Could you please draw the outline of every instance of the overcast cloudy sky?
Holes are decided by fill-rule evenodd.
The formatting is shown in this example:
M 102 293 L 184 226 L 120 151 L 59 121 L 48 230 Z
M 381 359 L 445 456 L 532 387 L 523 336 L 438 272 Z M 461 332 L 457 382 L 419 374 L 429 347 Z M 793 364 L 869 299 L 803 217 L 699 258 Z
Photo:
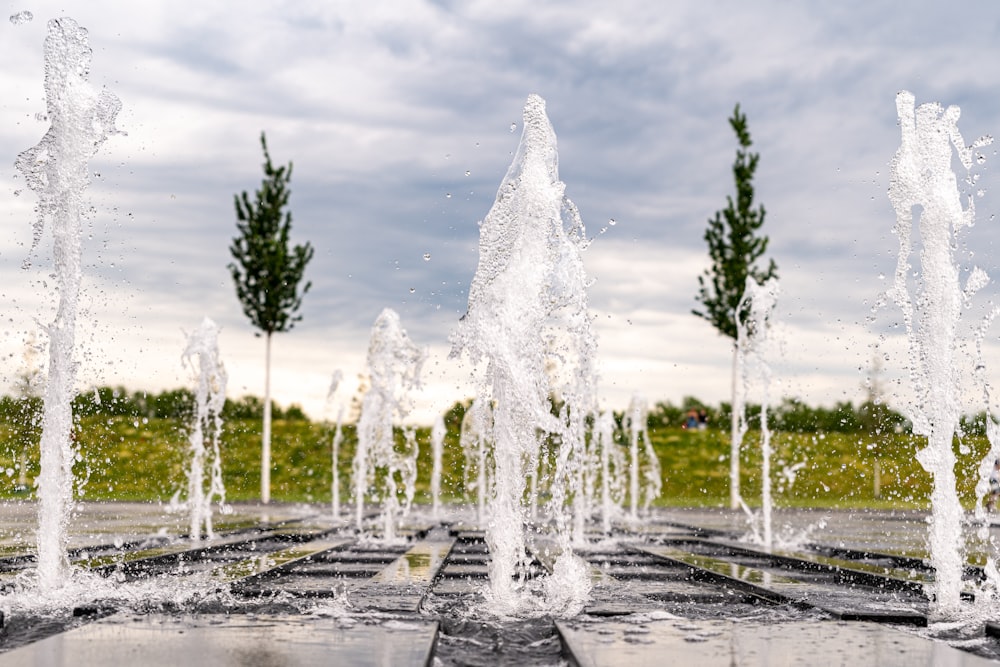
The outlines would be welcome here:
M 698 275 L 708 264 L 702 231 L 733 188 L 731 170 L 736 144 L 727 119 L 739 101 L 761 158 L 756 184 L 783 287 L 777 315 L 784 341 L 783 360 L 775 362 L 781 393 L 817 403 L 860 399 L 878 332 L 891 331 L 892 307 L 868 324 L 870 307 L 895 265 L 894 213 L 887 197 L 889 163 L 900 142 L 894 95 L 907 88 L 921 101 L 959 105 L 965 142 L 1000 130 L 1000 6 L 988 1 L 950 3 L 871 0 L 832 3 L 585 1 L 257 1 L 185 0 L 132 2 L 93 0 L 78 7 L 47 0 L 1 1 L 0 42 L 0 295 L 4 305 L 0 342 L 6 384 L 20 371 L 27 335 L 52 319 L 50 236 L 44 238 L 29 271 L 20 267 L 29 254 L 35 198 L 12 167 L 17 153 L 35 144 L 45 132 L 42 47 L 48 19 L 68 15 L 89 29 L 94 54 L 91 81 L 120 96 L 122 136 L 111 137 L 94 160 L 86 252 L 85 307 L 80 333 L 81 389 L 101 383 L 153 390 L 189 384 L 180 360 L 187 332 L 208 315 L 222 327 L 220 350 L 230 375 L 230 396 L 263 392 L 263 346 L 240 311 L 226 266 L 235 225 L 233 194 L 259 186 L 262 160 L 258 138 L 264 129 L 275 162 L 294 161 L 291 204 L 294 241 L 310 241 L 316 249 L 300 325 L 274 339 L 274 396 L 283 406 L 296 401 L 321 418 L 332 373 L 339 368 L 349 380 L 363 371 L 370 327 L 383 307 L 395 308 L 413 340 L 431 351 L 415 416 L 423 419 L 471 393 L 470 369 L 447 357 L 447 340 L 464 308 L 477 261 L 478 223 L 487 213 L 520 138 L 520 112 L 529 93 L 542 95 L 559 140 L 561 177 L 595 240 L 585 254 L 598 333 L 604 405 L 621 409 L 635 391 L 653 401 L 695 395 L 712 402 L 728 398 L 730 346 L 709 324 L 691 315 Z M 996 149 L 979 170 L 978 226 L 965 237 L 980 265 L 998 277 Z M 901 374 L 898 334 L 881 350 L 886 380 Z M 35 18 L 23 24 L 5 18 L 27 9 Z M 993 284 L 979 295 L 984 304 L 998 294 Z M 346 401 L 353 388 L 346 382 L 336 401 Z

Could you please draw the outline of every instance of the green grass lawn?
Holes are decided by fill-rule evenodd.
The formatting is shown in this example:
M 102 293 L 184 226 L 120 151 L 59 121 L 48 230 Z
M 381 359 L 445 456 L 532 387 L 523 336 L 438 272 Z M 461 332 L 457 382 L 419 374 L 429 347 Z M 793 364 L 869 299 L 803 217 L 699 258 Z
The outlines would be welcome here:
M 922 440 L 905 434 L 880 435 L 775 433 L 772 437 L 772 483 L 776 507 L 836 507 L 927 508 L 932 480 L 914 458 Z M 84 417 L 77 438 L 81 461 L 76 466 L 80 498 L 88 500 L 127 500 L 166 501 L 185 485 L 186 433 L 178 421 L 159 419 L 140 421 L 123 417 Z M 663 469 L 663 492 L 657 504 L 669 506 L 723 506 L 728 504 L 729 453 L 728 434 L 719 430 L 693 431 L 670 427 L 650 429 L 650 438 Z M 329 502 L 331 498 L 331 426 L 301 421 L 275 421 L 272 439 L 272 499 L 287 502 Z M 223 439 L 223 469 L 227 497 L 231 502 L 259 498 L 260 422 L 232 421 L 226 424 Z M 18 492 L 17 436 L 7 425 L 0 425 L 0 498 L 30 497 L 34 491 Z M 974 502 L 975 471 L 989 444 L 982 438 L 968 438 L 955 446 L 960 461 L 957 471 L 960 496 L 968 508 Z M 751 505 L 759 504 L 761 486 L 759 432 L 748 432 L 741 461 L 743 495 Z M 447 502 L 463 499 L 463 456 L 458 446 L 458 433 L 450 432 L 445 441 L 443 490 Z M 417 431 L 419 445 L 417 502 L 429 502 L 431 451 L 428 428 Z M 341 500 L 346 504 L 350 496 L 351 465 L 356 437 L 353 426 L 346 426 L 338 464 L 341 478 Z M 37 444 L 28 454 L 28 482 L 30 488 L 38 471 Z M 875 496 L 876 462 L 880 470 L 880 497 Z

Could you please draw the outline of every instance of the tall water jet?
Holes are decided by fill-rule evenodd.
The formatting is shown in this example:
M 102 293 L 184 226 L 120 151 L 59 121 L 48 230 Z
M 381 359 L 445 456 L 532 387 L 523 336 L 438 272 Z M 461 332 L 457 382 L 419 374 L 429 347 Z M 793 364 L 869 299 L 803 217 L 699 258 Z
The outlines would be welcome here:
M 587 244 L 577 208 L 564 196 L 565 186 L 559 179 L 556 139 L 541 97 L 530 95 L 524 109 L 522 138 L 513 162 L 501 184 L 494 205 L 480 225 L 479 262 L 470 290 L 468 310 L 452 337 L 454 356 L 467 352 L 474 361 L 487 360 L 486 374 L 478 396 L 493 403 L 494 477 L 486 539 L 491 554 L 489 599 L 498 613 L 514 613 L 523 603 L 518 594 L 526 577 L 528 561 L 524 525 L 529 515 L 525 503 L 526 480 L 539 465 L 540 435 L 565 433 L 565 424 L 552 414 L 550 396 L 554 388 L 546 374 L 546 361 L 561 350 L 573 355 L 587 348 L 586 342 L 560 347 L 558 329 L 567 322 L 563 308 L 571 310 L 586 302 L 582 284 L 577 280 L 579 254 Z M 585 577 L 576 590 L 584 590 L 587 584 Z M 568 462 L 576 456 L 573 452 L 564 457 Z M 579 414 L 591 408 L 584 404 Z
M 748 395 L 753 375 L 757 376 L 761 390 L 760 428 L 761 432 L 762 477 L 762 496 L 760 541 L 768 552 L 773 548 L 772 514 L 773 506 L 771 472 L 771 437 L 768 421 L 771 375 L 771 371 L 765 357 L 771 331 L 770 320 L 777 302 L 780 287 L 777 278 L 772 278 L 761 284 L 751 277 L 746 282 L 745 289 L 737 308 L 737 313 L 745 313 L 745 316 L 737 318 L 737 345 L 742 351 L 740 367 L 743 378 L 743 396 Z M 756 375 L 750 372 L 748 357 L 755 362 Z M 740 416 L 745 431 L 745 413 Z
M 960 286 L 959 271 L 953 256 L 956 234 L 974 223 L 974 206 L 971 196 L 965 208 L 951 164 L 955 154 L 967 171 L 972 167 L 972 149 L 986 144 L 985 139 L 967 147 L 957 126 L 960 108 L 930 103 L 915 107 L 914 95 L 903 90 L 895 99 L 902 137 L 901 144 L 892 161 L 889 194 L 896 213 L 895 230 L 900 246 L 894 282 L 888 293 L 902 311 L 909 342 L 909 368 L 914 397 L 906 409 L 915 434 L 928 437 L 926 446 L 917 452 L 917 460 L 933 476 L 932 507 L 928 539 L 931 562 L 936 571 L 931 593 L 935 615 L 942 617 L 953 616 L 959 608 L 966 549 L 962 531 L 963 511 L 956 492 L 955 457 L 952 445 L 959 424 L 960 412 L 958 373 L 953 361 L 962 306 L 986 282 L 984 271 L 973 271 L 964 289 Z M 914 210 L 919 206 L 920 272 L 914 272 L 910 263 Z M 908 275 L 916 276 L 916 299 L 910 297 Z
M 50 20 L 44 45 L 45 63 L 45 99 L 50 128 L 37 145 L 19 154 L 15 164 L 39 199 L 33 237 L 33 249 L 40 241 L 46 218 L 51 220 L 55 280 L 59 296 L 55 321 L 45 329 L 49 339 L 49 359 L 40 450 L 40 473 L 38 479 L 39 516 L 37 540 L 39 586 L 44 589 L 55 589 L 64 581 L 69 569 L 66 553 L 66 530 L 73 506 L 73 465 L 76 455 L 72 433 L 73 425 L 71 405 L 75 390 L 76 366 L 74 359 L 76 319 L 81 278 L 83 194 L 90 181 L 89 161 L 109 135 L 118 133 L 113 123 L 122 103 L 106 89 L 96 92 L 88 82 L 92 54 L 87 31 L 70 18 Z
M 976 335 L 976 346 L 977 354 L 975 368 L 976 378 L 982 388 L 984 412 L 983 417 L 989 449 L 980 462 L 975 490 L 974 516 L 978 525 L 977 536 L 985 554 L 985 562 L 983 567 L 984 579 L 979 586 L 980 592 L 975 595 L 977 606 L 992 607 L 1000 597 L 1000 570 L 997 563 L 998 544 L 997 538 L 991 535 L 991 522 L 985 502 L 987 495 L 993 492 L 991 488 L 994 479 L 1000 472 L 996 468 L 1000 459 L 1000 423 L 997 422 L 992 397 L 992 386 L 987 376 L 983 350 L 983 342 L 987 331 L 1000 312 L 1000 307 L 994 306 L 982 322 Z
M 362 528 L 364 500 L 370 489 L 374 490 L 382 505 L 383 538 L 387 540 L 395 540 L 397 524 L 401 511 L 407 510 L 412 499 L 416 470 L 416 442 L 411 428 L 406 431 L 406 450 L 397 452 L 394 433 L 394 420 L 405 420 L 411 407 L 409 392 L 419 386 L 421 367 L 426 353 L 409 339 L 396 312 L 387 308 L 380 314 L 372 328 L 367 359 L 370 387 L 363 398 L 358 427 L 358 441 L 354 464 L 355 519 L 358 530 Z M 380 468 L 384 475 L 376 474 Z
M 226 396 L 227 374 L 219 358 L 218 339 L 218 328 L 212 320 L 206 317 L 198 328 L 189 337 L 182 361 L 195 372 L 197 379 L 195 394 L 195 412 L 189 436 L 189 461 L 187 503 L 190 511 L 190 538 L 200 540 L 202 536 L 213 539 L 212 508 L 213 500 L 217 500 L 221 508 L 225 502 L 225 490 L 222 477 L 220 442 L 222 431 L 222 413 Z M 205 477 L 206 467 L 209 473 L 207 487 Z

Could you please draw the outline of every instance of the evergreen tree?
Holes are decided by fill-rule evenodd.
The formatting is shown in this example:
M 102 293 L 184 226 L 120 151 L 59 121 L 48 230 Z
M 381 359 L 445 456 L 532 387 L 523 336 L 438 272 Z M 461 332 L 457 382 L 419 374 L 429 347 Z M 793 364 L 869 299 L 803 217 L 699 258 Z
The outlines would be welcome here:
M 302 316 L 296 314 L 311 283 L 307 281 L 299 290 L 306 266 L 315 252 L 309 243 L 289 247 L 289 237 L 292 217 L 290 212 L 284 210 L 288 203 L 292 164 L 274 168 L 267 148 L 265 134 L 261 133 L 261 140 L 264 156 L 264 179 L 252 203 L 246 191 L 235 197 L 238 235 L 229 248 L 234 261 L 228 265 L 244 313 L 266 339 L 265 379 L 261 471 L 261 501 L 267 503 L 270 498 L 270 446 L 271 424 L 270 368 L 272 334 L 290 331 Z
M 712 263 L 711 267 L 698 277 L 700 289 L 696 298 L 704 308 L 692 310 L 693 314 L 710 322 L 719 332 L 733 341 L 732 405 L 737 405 L 738 380 L 737 376 L 737 321 L 743 321 L 747 313 L 737 312 L 749 277 L 761 284 L 777 275 L 777 268 L 772 258 L 764 271 L 755 265 L 767 250 L 769 238 L 756 235 L 764 222 L 765 212 L 763 205 L 754 207 L 753 177 L 759 162 L 759 153 L 748 152 L 752 144 L 748 129 L 746 115 L 741 113 L 738 103 L 729 121 L 739 143 L 733 168 L 736 192 L 735 199 L 727 195 L 727 207 L 710 219 L 704 236 Z M 739 505 L 739 453 L 736 448 L 737 414 L 732 412 L 733 445 L 731 468 L 731 504 L 734 509 Z

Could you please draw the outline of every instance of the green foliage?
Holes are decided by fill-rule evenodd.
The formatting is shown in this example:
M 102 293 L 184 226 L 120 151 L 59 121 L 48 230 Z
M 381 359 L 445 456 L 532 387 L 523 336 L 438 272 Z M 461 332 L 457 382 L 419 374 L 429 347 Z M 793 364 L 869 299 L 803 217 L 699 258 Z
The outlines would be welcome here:
M 152 399 L 153 413 L 148 416 L 179 420 L 186 424 L 194 418 L 195 398 L 193 391 L 185 388 L 164 391 Z
M 301 317 L 295 314 L 312 283 L 306 282 L 299 293 L 298 287 L 314 251 L 309 242 L 289 248 L 291 213 L 284 210 L 288 203 L 292 164 L 275 168 L 268 153 L 265 136 L 262 132 L 261 140 L 265 161 L 263 166 L 265 178 L 252 203 L 246 191 L 235 197 L 238 235 L 229 248 L 234 261 L 228 265 L 244 313 L 255 327 L 267 335 L 290 330 Z
M 916 460 L 915 452 L 926 444 L 924 439 L 905 432 L 820 431 L 772 433 L 774 498 L 777 507 L 863 507 L 928 508 L 932 480 Z M 184 485 L 188 448 L 186 423 L 170 418 L 97 415 L 79 416 L 75 439 L 82 458 L 75 468 L 82 498 L 90 500 L 166 501 Z M 648 434 L 663 469 L 663 493 L 658 505 L 725 506 L 728 502 L 729 446 L 725 431 L 712 427 L 703 431 L 682 429 L 679 424 L 663 424 L 659 415 L 667 412 L 651 411 Z M 275 501 L 328 503 L 331 497 L 333 425 L 308 421 L 275 420 L 273 435 L 276 453 L 272 477 Z M 259 420 L 226 420 L 222 440 L 223 475 L 229 501 L 251 501 L 259 497 Z M 22 460 L 25 465 L 29 490 L 38 472 L 37 444 L 25 460 L 20 459 L 17 425 L 8 414 L 0 419 L 0 474 L 0 499 L 22 496 L 18 486 Z M 448 430 L 444 443 L 443 494 L 445 502 L 464 502 L 463 455 L 459 445 L 458 403 L 447 420 Z M 978 462 L 990 448 L 984 436 L 967 435 L 956 441 L 958 491 L 965 507 L 973 506 Z M 749 504 L 759 504 L 761 486 L 760 431 L 750 430 L 741 451 L 741 487 Z M 342 504 L 351 503 L 351 466 L 357 441 L 355 426 L 346 424 L 338 461 Z M 417 502 L 429 503 L 432 460 L 429 428 L 419 428 Z M 622 447 L 628 440 L 621 430 L 613 438 Z M 879 471 L 880 497 L 875 497 L 875 471 Z M 402 445 L 405 436 L 396 428 L 395 438 Z
M 884 404 L 868 401 L 856 406 L 847 401 L 839 402 L 831 407 L 818 406 L 812 407 L 796 399 L 786 398 L 780 404 L 770 406 L 768 412 L 768 424 L 771 430 L 796 433 L 870 433 L 877 434 L 909 431 L 910 425 L 904 417 Z M 649 428 L 659 427 L 682 426 L 689 409 L 705 410 L 709 424 L 719 426 L 730 423 L 730 403 L 723 403 L 717 407 L 709 406 L 691 397 L 685 397 L 679 407 L 669 402 L 659 402 L 649 412 Z M 752 427 L 759 427 L 761 407 L 758 403 L 745 405 L 748 423 Z M 975 425 L 982 422 L 967 421 L 971 428 L 966 433 L 984 435 L 982 428 Z
M 916 459 L 916 451 L 926 445 L 926 440 L 907 433 L 870 434 L 866 433 L 799 433 L 777 432 L 772 434 L 772 490 L 776 507 L 902 508 L 928 509 L 933 480 Z M 729 444 L 727 434 L 721 430 L 693 431 L 680 428 L 651 426 L 650 438 L 663 469 L 663 493 L 657 504 L 671 506 L 727 506 L 729 501 Z M 989 449 L 988 440 L 979 436 L 955 440 L 957 488 L 963 506 L 970 509 L 975 502 L 978 463 Z M 753 429 L 747 433 L 741 452 L 741 490 L 746 501 L 752 506 L 759 506 L 762 486 L 761 477 L 760 431 Z M 879 491 L 876 496 L 876 475 Z
M 759 161 L 759 154 L 747 152 L 752 144 L 745 117 L 737 104 L 729 121 L 738 139 L 739 146 L 733 168 L 737 199 L 727 195 L 727 207 L 710 219 L 704 236 L 712 263 L 711 268 L 698 278 L 700 289 L 696 298 L 704 308 L 691 311 L 697 316 L 708 320 L 719 332 L 735 341 L 737 337 L 737 314 L 743 320 L 745 313 L 737 313 L 740 300 L 745 290 L 747 278 L 751 277 L 761 284 L 778 274 L 775 263 L 771 259 L 766 270 L 758 269 L 754 264 L 767 251 L 768 237 L 755 235 L 764 223 L 765 211 L 764 206 L 754 207 L 753 177 Z

